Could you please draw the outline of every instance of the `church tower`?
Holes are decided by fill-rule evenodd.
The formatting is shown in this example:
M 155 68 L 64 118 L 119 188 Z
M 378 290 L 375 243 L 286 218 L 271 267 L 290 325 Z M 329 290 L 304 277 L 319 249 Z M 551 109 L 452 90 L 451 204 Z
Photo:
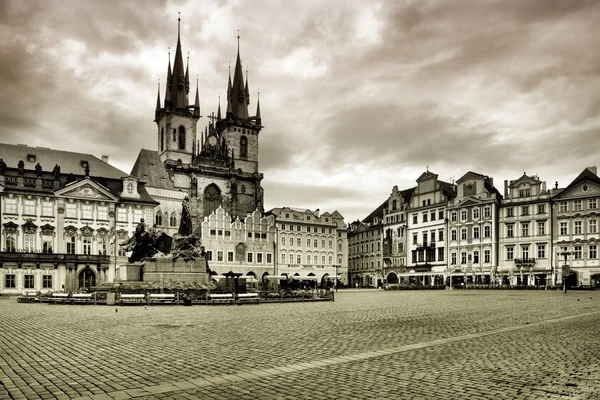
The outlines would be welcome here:
M 196 127 L 200 114 L 198 84 L 196 88 L 196 98 L 194 106 L 189 104 L 190 85 L 189 80 L 189 56 L 187 62 L 185 72 L 182 54 L 180 35 L 180 18 L 178 18 L 178 35 L 174 62 L 171 70 L 170 51 L 169 57 L 164 104 L 160 100 L 160 86 L 157 96 L 157 101 L 154 120 L 158 126 L 158 151 L 161 161 L 165 163 L 182 163 L 187 164 L 191 163 L 196 144 Z

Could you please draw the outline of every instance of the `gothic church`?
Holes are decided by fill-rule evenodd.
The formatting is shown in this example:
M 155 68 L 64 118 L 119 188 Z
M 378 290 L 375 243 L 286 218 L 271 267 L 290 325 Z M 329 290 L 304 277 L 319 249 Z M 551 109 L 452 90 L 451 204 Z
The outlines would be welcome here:
M 167 232 L 174 233 L 178 224 L 182 201 L 185 196 L 189 197 L 194 229 L 198 228 L 205 217 L 221 207 L 234 219 L 238 217 L 242 220 L 249 214 L 257 210 L 264 213 L 262 184 L 263 175 L 258 169 L 258 137 L 262 127 L 258 98 L 254 117 L 249 115 L 250 97 L 247 76 L 244 80 L 239 48 L 239 36 L 237 57 L 232 81 L 230 71 L 227 86 L 227 109 L 223 116 L 219 104 L 216 116 L 212 113 L 204 130 L 198 128 L 198 122 L 201 117 L 197 82 L 194 103 L 190 105 L 189 58 L 184 70 L 179 26 L 173 69 L 169 58 L 165 95 L 162 103 L 159 88 L 154 120 L 157 125 L 157 151 L 141 149 L 131 174 L 146 182 L 148 191 L 160 204 L 155 211 L 155 224 L 165 228 Z

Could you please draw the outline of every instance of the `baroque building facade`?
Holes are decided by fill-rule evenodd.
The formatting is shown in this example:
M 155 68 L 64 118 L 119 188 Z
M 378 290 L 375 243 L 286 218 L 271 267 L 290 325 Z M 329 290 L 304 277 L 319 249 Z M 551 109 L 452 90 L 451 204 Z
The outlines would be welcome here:
M 388 207 L 387 200 L 364 219 L 351 223 L 348 229 L 348 267 L 349 285 L 353 287 L 381 287 L 384 283 L 384 275 L 382 255 L 383 233 L 384 225 L 383 220 L 384 210 Z
M 157 203 L 147 194 L 143 182 L 109 165 L 106 159 L 101 160 L 89 154 L 76 153 L 22 145 L 0 144 L 0 235 L 2 242 L 0 257 L 0 294 L 19 294 L 25 291 L 73 291 L 90 288 L 114 280 L 118 266 L 127 262 L 127 255 L 119 245 L 133 234 L 136 225 L 142 218 L 153 220 L 153 209 Z
M 409 207 L 411 198 L 415 188 L 399 191 L 398 186 L 394 186 L 390 195 L 387 201 L 387 207 L 384 208 L 383 221 L 384 226 L 383 251 L 383 274 L 385 278 L 385 282 L 391 284 L 399 282 L 399 273 L 405 274 L 409 272 L 407 268 L 407 211 Z

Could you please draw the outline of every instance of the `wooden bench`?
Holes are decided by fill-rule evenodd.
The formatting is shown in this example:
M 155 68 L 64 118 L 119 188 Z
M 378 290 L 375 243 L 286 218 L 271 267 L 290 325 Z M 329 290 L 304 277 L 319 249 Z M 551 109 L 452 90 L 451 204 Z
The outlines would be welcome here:
M 260 299 L 258 293 L 240 293 L 238 294 L 237 295 L 237 302 L 240 303 L 259 303 Z
M 52 293 L 51 300 L 52 304 L 63 303 L 70 303 L 71 301 L 71 297 L 70 299 L 69 293 Z
M 128 304 L 141 304 L 146 303 L 146 299 L 144 294 L 120 294 L 119 299 L 119 305 Z
M 73 304 L 91 304 L 93 301 L 93 294 L 89 293 L 75 293 L 71 295 L 71 300 Z
M 176 300 L 175 294 L 160 294 L 154 293 L 156 294 L 149 294 L 148 298 L 149 302 L 150 305 L 161 304 L 175 304 Z
M 26 303 L 39 302 L 40 300 L 39 295 L 38 297 L 38 292 L 34 291 L 24 291 L 21 296 L 17 297 L 17 302 Z
M 225 294 L 210 294 L 209 296 L 209 300 L 210 304 L 232 304 L 234 303 L 234 299 L 233 294 L 229 293 Z

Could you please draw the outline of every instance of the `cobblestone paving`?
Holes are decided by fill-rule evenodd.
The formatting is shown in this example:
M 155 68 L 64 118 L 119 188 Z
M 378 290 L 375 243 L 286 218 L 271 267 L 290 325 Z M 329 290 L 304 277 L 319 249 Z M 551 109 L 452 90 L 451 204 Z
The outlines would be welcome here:
M 600 399 L 600 345 L 600 292 L 492 291 L 441 291 L 429 292 L 339 291 L 335 302 L 272 304 L 215 307 L 193 306 L 120 307 L 29 304 L 16 303 L 16 298 L 0 299 L 0 399 L 63 399 L 73 398 L 98 399 L 141 398 L 164 399 L 377 399 L 394 398 L 437 399 L 534 399 L 545 398 Z

